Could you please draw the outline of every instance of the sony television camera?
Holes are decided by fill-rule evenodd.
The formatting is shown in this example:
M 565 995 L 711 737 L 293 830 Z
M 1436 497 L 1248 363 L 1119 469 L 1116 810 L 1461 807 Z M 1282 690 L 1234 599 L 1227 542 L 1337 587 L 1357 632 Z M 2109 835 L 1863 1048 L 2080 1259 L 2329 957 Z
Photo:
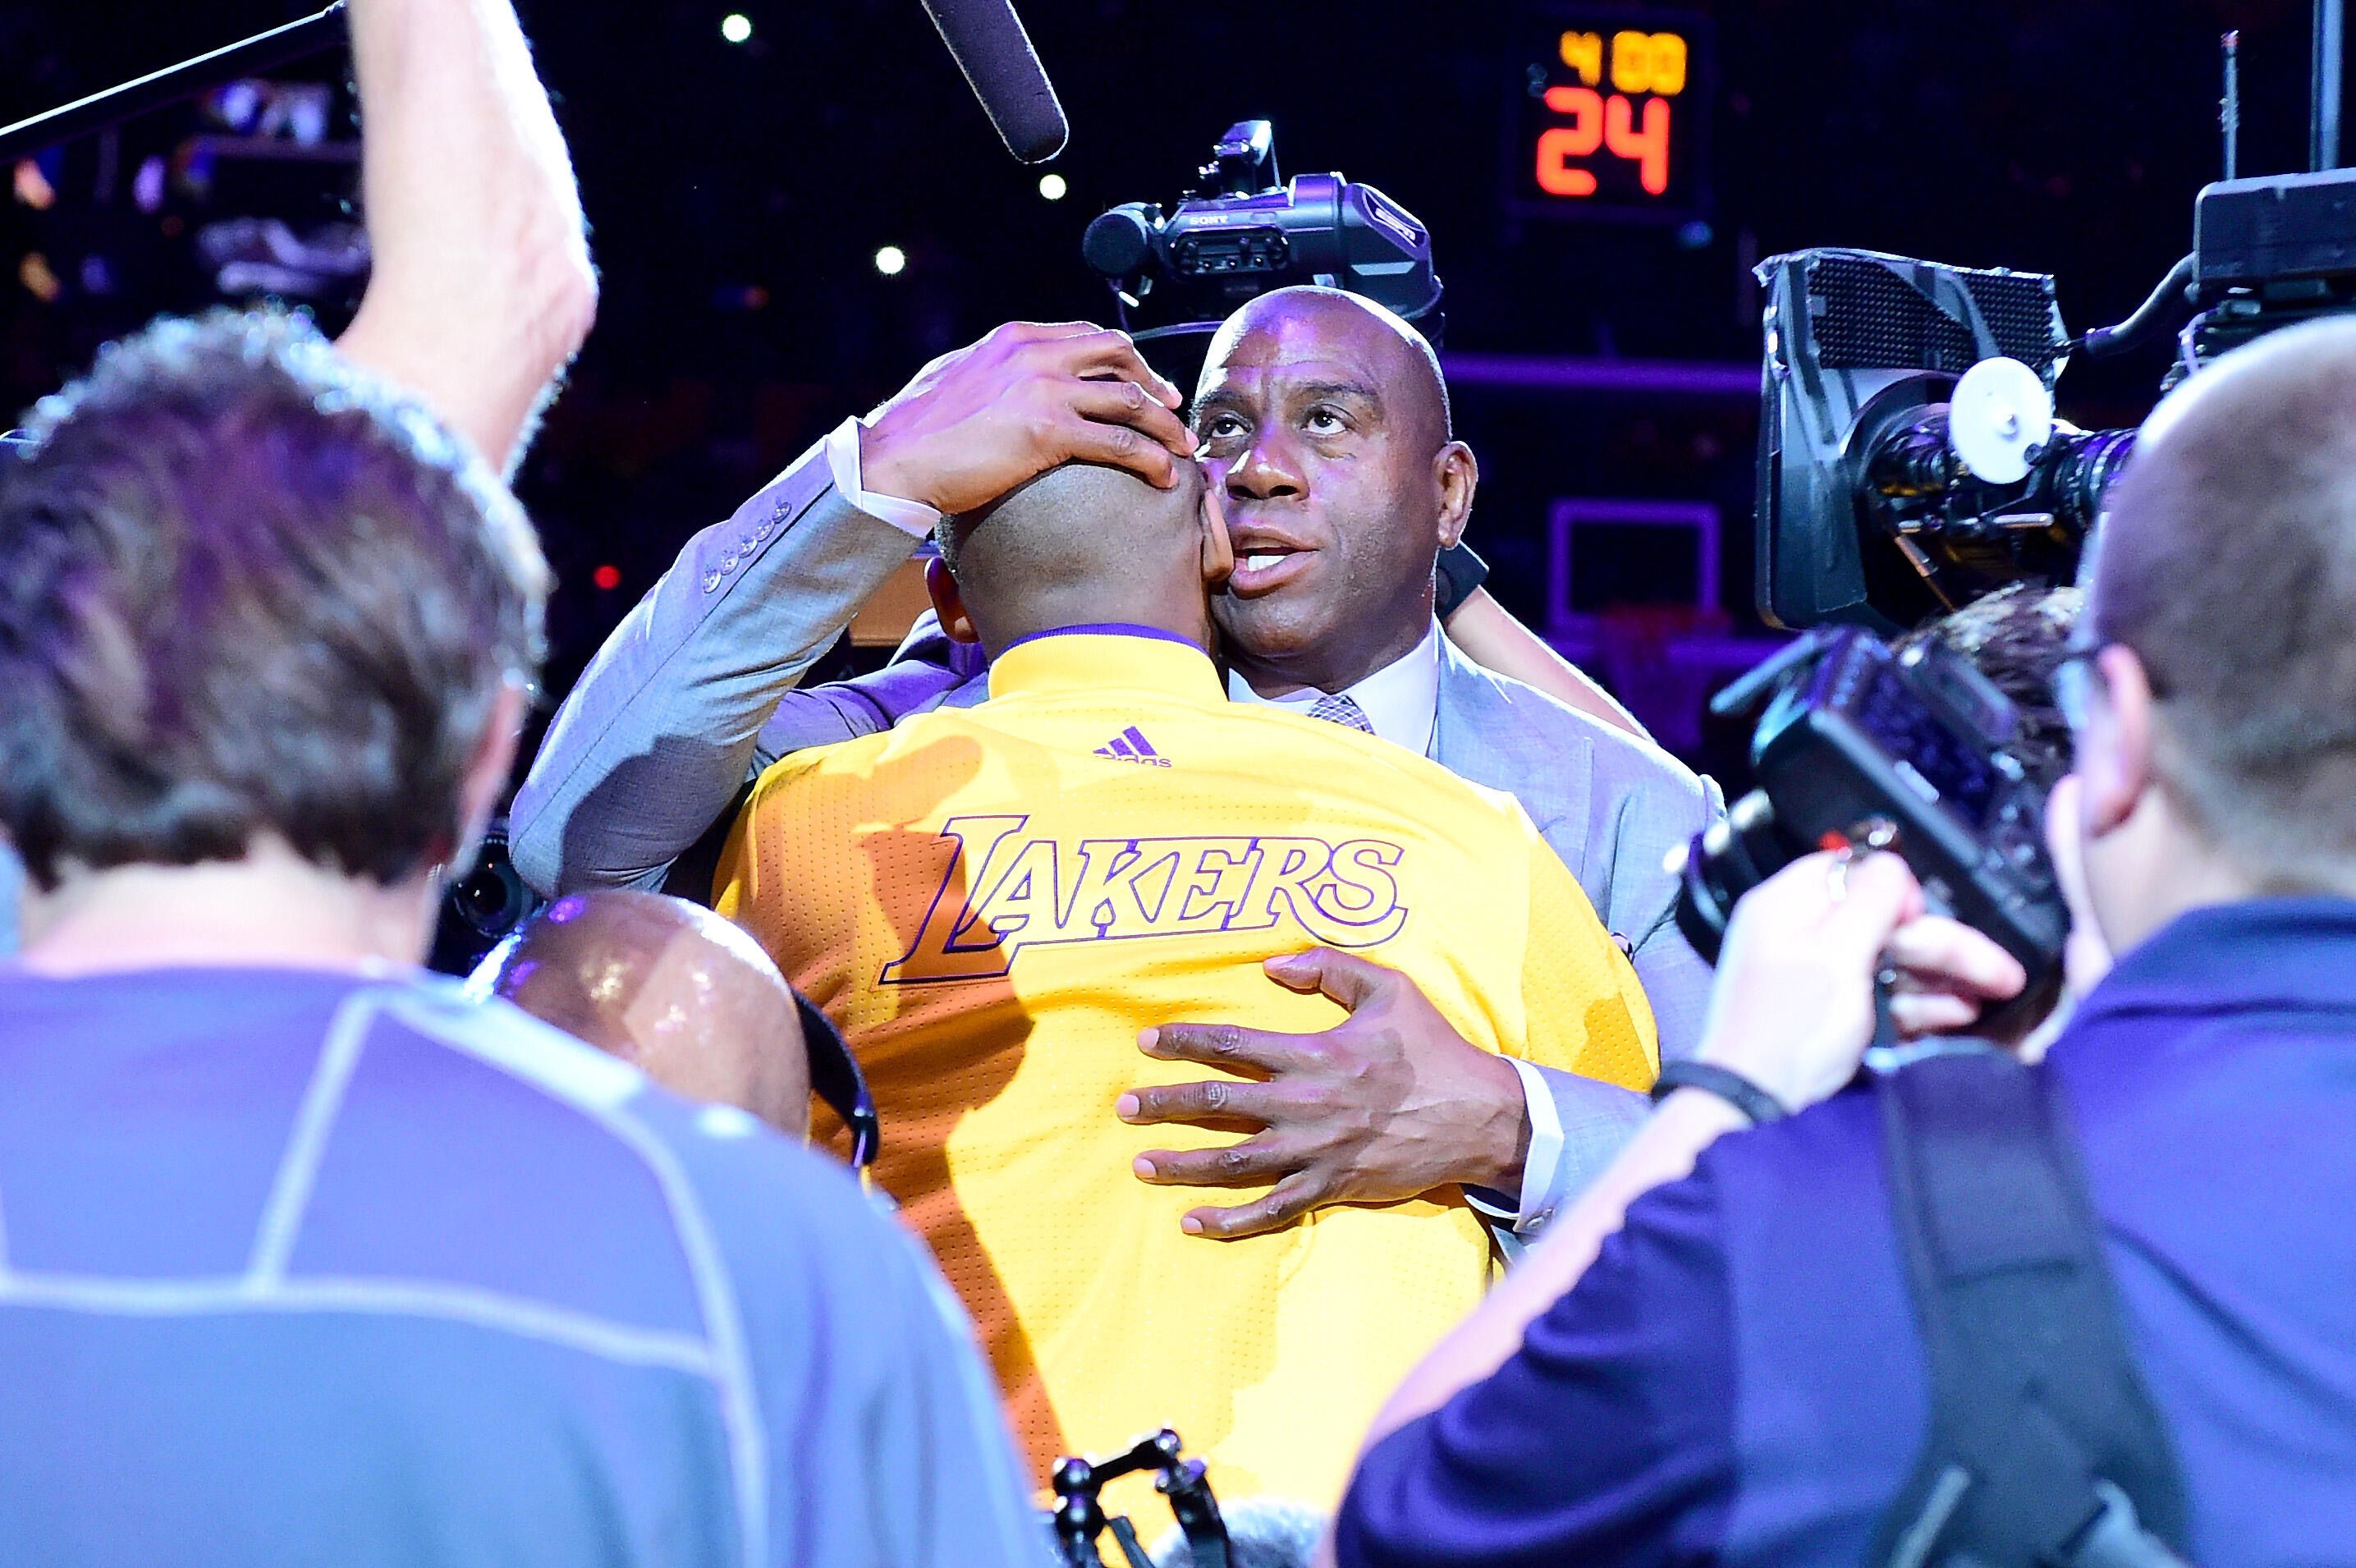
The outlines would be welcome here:
M 2022 1004 L 2044 995 L 2057 973 L 2068 918 L 2043 842 L 2043 789 L 2009 750 L 2019 725 L 2015 705 L 1962 656 L 1933 639 L 1895 652 L 1863 628 L 1815 629 L 1715 698 L 1712 710 L 1730 716 L 1767 702 L 1751 745 L 1760 786 L 1693 842 L 1686 855 L 1676 911 L 1679 928 L 1704 959 L 1714 963 L 1735 903 L 1743 894 L 1804 853 L 1842 845 L 1892 850 L 1907 859 L 1933 910 L 1971 924 L 2019 959 L 2030 976 Z
M 2309 173 L 2234 179 L 2238 92 L 2234 36 L 2225 41 L 2225 177 L 2199 192 L 2191 249 L 2125 322 L 2073 338 L 2064 331 L 2051 275 L 1964 268 L 1857 250 L 1816 249 L 1770 258 L 1756 269 L 1766 294 L 1756 516 L 1757 607 L 1771 624 L 1815 630 L 1712 701 L 1712 711 L 1729 717 L 1767 702 L 1751 749 L 1760 786 L 1687 849 L 1676 916 L 1687 938 L 1713 963 L 1736 899 L 1802 853 L 1838 843 L 1892 848 L 1905 856 L 1934 906 L 1987 933 L 2025 965 L 2031 983 L 2014 1007 L 2025 1011 L 2055 983 L 2067 918 L 2042 842 L 2042 790 L 2012 753 L 2019 718 L 2008 699 L 1959 655 L 1933 641 L 1895 652 L 1878 639 L 2019 582 L 2071 583 L 2110 486 L 2132 458 L 2134 431 L 2081 431 L 2054 419 L 2053 387 L 2073 351 L 2098 358 L 2166 341 L 2175 345 L 2163 392 L 2265 332 L 2356 309 L 2356 169 L 2332 167 L 2339 158 L 2336 0 L 2319 0 Z
M 1206 335 L 1242 304 L 1261 293 L 1292 285 L 1317 284 L 1348 290 L 1381 304 L 1438 340 L 1442 287 L 1433 267 L 1430 233 L 1412 215 L 1372 186 L 1347 181 L 1341 173 L 1302 174 L 1284 183 L 1278 171 L 1269 121 L 1239 122 L 1215 145 L 1212 161 L 1200 167 L 1197 183 L 1167 215 L 1158 205 L 1140 202 L 1113 207 L 1092 221 L 1083 237 L 1083 259 L 1112 289 L 1122 325 L 1141 339 Z

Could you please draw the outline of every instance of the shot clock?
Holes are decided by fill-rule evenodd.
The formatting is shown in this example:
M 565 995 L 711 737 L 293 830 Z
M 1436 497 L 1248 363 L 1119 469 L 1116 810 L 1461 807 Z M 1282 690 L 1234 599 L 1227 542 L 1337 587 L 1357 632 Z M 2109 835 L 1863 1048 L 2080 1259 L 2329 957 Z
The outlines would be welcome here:
M 1525 13 L 1519 29 L 1523 48 L 1511 56 L 1516 73 L 1510 109 L 1506 204 L 1517 216 L 1635 218 L 1681 221 L 1704 215 L 1708 187 L 1705 164 L 1709 102 L 1708 20 L 1698 14 L 1605 7 L 1540 6 Z

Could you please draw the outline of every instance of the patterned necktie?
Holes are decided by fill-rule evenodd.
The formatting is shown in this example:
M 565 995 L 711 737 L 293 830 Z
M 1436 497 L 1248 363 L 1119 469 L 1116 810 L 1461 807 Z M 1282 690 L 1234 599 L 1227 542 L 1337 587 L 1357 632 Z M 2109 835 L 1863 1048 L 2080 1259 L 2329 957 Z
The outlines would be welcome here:
M 1356 701 L 1346 694 L 1330 694 L 1320 696 L 1307 713 L 1310 717 L 1337 724 L 1369 734 L 1375 734 L 1374 727 Z

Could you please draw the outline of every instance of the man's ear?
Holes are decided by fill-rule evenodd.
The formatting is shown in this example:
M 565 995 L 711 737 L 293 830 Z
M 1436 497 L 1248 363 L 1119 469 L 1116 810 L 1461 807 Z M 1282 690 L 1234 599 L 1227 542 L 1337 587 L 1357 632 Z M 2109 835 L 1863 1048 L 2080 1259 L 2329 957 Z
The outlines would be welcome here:
M 964 606 L 954 576 L 942 560 L 935 557 L 927 560 L 925 574 L 926 589 L 943 630 L 952 640 L 971 644 L 980 642 L 979 636 Z
M 2123 645 L 2112 644 L 2095 655 L 2095 671 L 2101 691 L 2094 694 L 2083 732 L 2075 737 L 2075 770 L 2083 784 L 2083 817 L 2088 838 L 2099 838 L 2129 820 L 2152 781 L 2153 704 L 2149 678 L 2136 653 Z
M 1471 514 L 1479 477 L 1477 462 L 1470 447 L 1461 441 L 1450 441 L 1434 457 L 1434 476 L 1440 496 L 1438 544 L 1442 549 L 1451 548 L 1461 541 Z
M 1201 556 L 1203 574 L 1206 585 L 1215 588 L 1226 582 L 1235 568 L 1235 556 L 1225 514 L 1225 499 L 1222 487 L 1216 484 L 1205 484 L 1201 510 L 1202 528 Z

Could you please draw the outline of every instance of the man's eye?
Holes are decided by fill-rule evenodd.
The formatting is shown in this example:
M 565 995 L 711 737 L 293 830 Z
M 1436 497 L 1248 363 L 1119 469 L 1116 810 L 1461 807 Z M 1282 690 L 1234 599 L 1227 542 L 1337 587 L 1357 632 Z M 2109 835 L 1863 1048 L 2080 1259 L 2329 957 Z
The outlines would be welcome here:
M 1232 413 L 1219 413 L 1209 416 L 1198 434 L 1205 439 L 1223 439 L 1241 434 L 1243 427 L 1242 421 Z
M 1324 435 L 1335 434 L 1346 428 L 1346 423 L 1337 411 L 1322 408 L 1311 411 L 1303 423 L 1313 433 Z

